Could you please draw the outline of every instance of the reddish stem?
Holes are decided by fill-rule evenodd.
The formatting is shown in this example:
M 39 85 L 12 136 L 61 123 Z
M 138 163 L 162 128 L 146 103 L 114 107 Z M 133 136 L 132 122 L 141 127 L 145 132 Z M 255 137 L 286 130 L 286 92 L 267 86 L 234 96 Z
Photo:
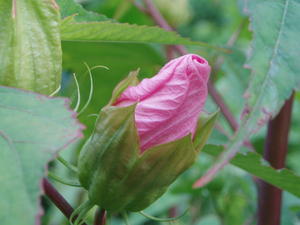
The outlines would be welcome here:
M 69 219 L 74 210 L 72 207 L 64 198 L 55 188 L 45 177 L 42 181 L 42 185 L 46 196 L 51 200 L 62 213 Z M 86 225 L 84 222 L 82 225 Z M 74 220 L 76 218 L 75 216 Z
M 153 18 L 154 22 L 162 28 L 166 30 L 172 31 L 173 29 L 166 21 L 162 16 L 153 3 L 152 0 L 144 0 L 144 2 L 149 13 L 152 18 Z
M 294 93 L 284 105 L 280 112 L 274 119 L 269 122 L 268 127 L 266 143 L 265 142 L 264 158 L 276 169 L 280 169 L 284 167 L 288 148 L 288 137 L 290 126 L 291 117 L 293 101 Z M 281 213 L 282 190 L 269 184 L 265 182 L 260 180 L 259 182 L 258 203 L 258 225 L 280 225 Z
M 227 106 L 223 98 L 222 97 L 211 82 L 210 80 L 208 83 L 208 91 L 210 95 L 219 107 L 223 115 L 232 129 L 232 130 L 236 131 L 238 127 L 238 124 L 233 115 Z
M 98 209 L 95 215 L 94 225 L 105 225 L 106 223 L 106 217 L 107 211 L 104 209 Z

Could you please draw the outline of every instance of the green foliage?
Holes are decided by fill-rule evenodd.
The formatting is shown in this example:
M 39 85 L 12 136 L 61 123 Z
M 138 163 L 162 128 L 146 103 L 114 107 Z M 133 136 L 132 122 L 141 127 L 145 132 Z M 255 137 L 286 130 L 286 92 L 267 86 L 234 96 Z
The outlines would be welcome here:
M 277 170 L 270 166 L 268 162 L 263 159 L 261 155 L 255 152 L 250 152 L 246 153 L 240 153 L 236 155 L 236 157 L 231 160 L 231 163 L 236 166 L 261 179 L 279 188 L 289 192 L 296 196 L 300 197 L 300 177 L 293 172 L 287 169 L 283 169 Z M 223 147 L 219 146 L 207 145 L 203 151 L 206 153 L 216 157 L 222 153 Z
M 98 14 L 97 13 L 85 10 L 81 5 L 75 2 L 73 1 L 75 0 L 56 0 L 57 4 L 60 6 L 61 10 L 61 14 L 62 18 L 66 18 L 64 17 L 75 15 L 75 19 L 77 22 L 86 21 L 102 21 L 111 20 L 104 15 Z
M 62 40 L 67 41 L 83 41 L 106 42 L 127 42 L 142 43 L 146 43 L 153 42 L 151 43 L 170 44 L 177 44 L 196 45 L 204 47 L 209 47 L 209 45 L 205 43 L 199 42 L 195 42 L 188 39 L 180 36 L 174 32 L 170 31 L 167 31 L 157 27 L 143 26 L 129 24 L 123 23 L 114 23 L 109 21 L 99 22 L 82 22 L 80 23 L 75 21 L 73 17 L 67 17 L 62 21 L 61 26 L 61 36 Z
M 54 0 L 37 1 L 33 0 L 24 1 L 0 0 L 0 53 L 1 57 L 0 64 L 0 84 L 10 86 L 26 89 L 45 94 L 50 94 L 56 90 L 59 86 L 61 81 L 61 64 L 62 58 L 59 29 L 59 9 Z
M 1 198 L 0 205 L 0 217 L 3 224 L 11 225 L 16 224 L 35 224 L 39 219 L 39 200 L 41 193 L 40 186 L 42 177 L 45 176 L 45 168 L 47 163 L 54 158 L 55 154 L 66 146 L 80 137 L 82 126 L 74 118 L 74 112 L 68 109 L 66 99 L 52 99 L 45 96 L 10 88 L 0 87 L 0 144 L 1 148 L 0 153 L 0 181 L 1 179 L 0 194 Z
M 252 71 L 252 76 L 249 85 L 250 85 L 245 95 L 248 104 L 244 110 L 242 123 L 235 137 L 228 143 L 227 151 L 222 154 L 215 168 L 219 168 L 238 151 L 243 144 L 244 140 L 256 132 L 272 118 L 280 109 L 285 101 L 291 94 L 294 89 L 298 88 L 300 81 L 299 72 L 300 74 L 300 66 L 297 55 L 300 49 L 297 43 L 297 38 L 299 34 L 300 24 L 298 23 L 300 16 L 297 12 L 300 8 L 299 1 L 282 0 L 275 3 L 272 1 L 254 1 L 246 2 L 244 10 L 250 15 L 251 21 L 251 27 L 254 32 L 254 39 L 251 60 L 249 61 Z M 274 10 L 269 10 L 272 5 Z M 290 26 L 295 27 L 295 29 L 290 29 Z
M 300 50 L 298 43 L 298 37 L 300 33 L 300 23 L 299 25 L 300 16 L 299 12 L 300 8 L 300 2 L 297 0 L 282 0 L 275 2 L 270 0 L 261 2 L 255 0 L 245 2 L 244 11 L 250 15 L 251 23 L 251 27 L 254 37 L 252 45 L 252 54 L 248 63 L 252 70 L 252 78 L 250 81 L 249 87 L 245 95 L 247 100 L 247 112 L 250 112 L 248 118 L 253 130 L 262 125 L 271 117 L 277 113 L 287 98 L 291 95 L 292 91 L 300 86 L 300 66 L 298 58 Z

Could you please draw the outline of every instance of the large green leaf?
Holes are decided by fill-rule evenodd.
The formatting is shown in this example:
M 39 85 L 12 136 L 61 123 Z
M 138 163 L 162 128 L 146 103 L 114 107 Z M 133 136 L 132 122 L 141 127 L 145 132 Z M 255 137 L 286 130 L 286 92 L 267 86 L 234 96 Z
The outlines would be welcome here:
M 45 96 L 10 88 L 0 86 L 0 184 L 0 194 L 1 198 L 0 205 L 0 217 L 1 223 L 8 225 L 23 224 L 34 224 L 38 222 L 40 211 L 39 206 L 39 198 L 41 194 L 40 185 L 42 177 L 45 176 L 45 170 L 47 162 L 53 158 L 58 151 L 82 136 L 81 132 L 82 126 L 78 123 L 74 117 L 75 113 L 68 108 L 68 103 L 66 99 L 58 98 L 49 98 Z
M 122 23 L 114 23 L 110 21 L 98 22 L 76 22 L 73 17 L 67 17 L 62 21 L 61 26 L 61 36 L 62 40 L 67 41 L 83 41 L 106 42 L 125 42 L 146 43 L 150 42 L 154 43 L 167 44 L 183 44 L 190 45 L 209 46 L 208 44 L 200 42 L 192 41 L 186 38 L 181 37 L 176 33 L 171 31 L 167 31 L 158 27 L 144 26 Z
M 287 169 L 283 169 L 277 170 L 270 166 L 268 162 L 263 159 L 261 155 L 255 152 L 249 152 L 244 154 L 240 153 L 235 156 L 236 157 L 231 160 L 231 164 L 240 168 L 271 184 L 289 192 L 299 197 L 300 197 L 300 176 L 291 171 Z M 206 145 L 203 151 L 204 152 L 215 157 L 220 155 L 222 153 L 223 147 L 214 145 Z
M 60 19 L 58 7 L 54 0 L 43 0 L 39 1 L 33 0 L 22 1 L 4 0 L 0 0 L 0 80 L 1 85 L 17 87 L 34 91 L 45 94 L 50 94 L 56 90 L 59 86 L 61 78 L 61 60 L 62 62 L 59 28 L 59 19 Z
M 252 78 L 248 89 L 245 94 L 247 107 L 244 110 L 241 126 L 237 133 L 230 143 L 228 143 L 227 151 L 222 154 L 221 158 L 202 180 L 202 185 L 210 181 L 217 171 L 223 167 L 226 163 L 240 148 L 243 144 L 245 138 L 248 138 L 277 114 L 284 102 L 291 94 L 293 90 L 299 87 L 300 83 L 300 66 L 299 59 L 300 45 L 298 44 L 300 32 L 300 16 L 299 12 L 300 8 L 300 0 L 281 0 L 277 1 L 267 0 L 265 1 L 254 0 L 250 1 L 245 1 L 245 12 L 250 15 L 252 29 L 254 34 L 254 39 L 252 45 L 252 55 L 248 63 L 252 70 Z
M 82 21 L 99 21 L 112 20 L 103 15 L 93 12 L 85 10 L 79 3 L 74 2 L 74 0 L 56 0 L 56 1 L 60 7 L 61 14 L 62 18 L 76 14 L 75 19 L 75 20 L 79 22 Z

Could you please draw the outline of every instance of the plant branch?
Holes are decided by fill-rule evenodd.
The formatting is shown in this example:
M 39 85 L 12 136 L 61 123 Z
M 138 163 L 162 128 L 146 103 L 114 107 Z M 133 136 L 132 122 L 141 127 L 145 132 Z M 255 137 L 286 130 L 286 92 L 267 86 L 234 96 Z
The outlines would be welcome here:
M 64 198 L 55 188 L 45 177 L 42 181 L 42 186 L 44 190 L 45 195 L 49 198 L 64 215 L 69 219 L 74 210 L 72 207 Z M 83 223 L 82 225 L 86 225 L 88 224 Z M 77 217 L 73 218 L 76 219 L 76 218 Z
M 284 167 L 288 148 L 288 137 L 290 126 L 291 117 L 294 94 L 293 93 L 289 100 L 287 100 L 280 112 L 274 119 L 270 121 L 268 125 L 267 138 L 265 143 L 264 158 L 276 169 L 280 169 Z M 261 180 L 260 180 L 258 185 L 259 189 L 258 194 L 258 225 L 280 225 L 281 213 L 282 190 L 267 183 Z
M 94 221 L 94 225 L 105 225 L 106 223 L 106 217 L 107 211 L 105 209 L 101 209 L 99 208 L 96 212 Z

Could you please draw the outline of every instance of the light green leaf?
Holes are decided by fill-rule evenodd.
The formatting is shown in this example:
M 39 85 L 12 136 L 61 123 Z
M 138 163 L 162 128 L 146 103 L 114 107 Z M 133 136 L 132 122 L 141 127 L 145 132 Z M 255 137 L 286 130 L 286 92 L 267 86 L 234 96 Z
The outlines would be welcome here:
M 282 0 L 276 1 L 268 0 L 264 1 L 254 0 L 252 1 L 245 1 L 245 12 L 250 15 L 251 25 L 254 35 L 252 55 L 248 63 L 252 70 L 252 78 L 248 89 L 245 94 L 247 107 L 244 110 L 243 119 L 241 126 L 232 140 L 227 146 L 227 150 L 221 155 L 219 160 L 209 172 L 205 175 L 200 184 L 203 185 L 211 180 L 218 170 L 220 170 L 227 162 L 232 157 L 237 153 L 244 142 L 245 138 L 250 138 L 252 134 L 256 132 L 272 118 L 277 114 L 285 101 L 291 94 L 294 89 L 298 88 L 300 81 L 300 66 L 299 59 L 300 45 L 298 44 L 300 32 L 300 0 Z
M 176 33 L 171 31 L 167 31 L 158 27 L 144 26 L 122 23 L 114 23 L 110 21 L 98 22 L 82 22 L 80 23 L 75 21 L 73 17 L 67 17 L 62 21 L 61 26 L 61 36 L 62 40 L 67 41 L 83 41 L 106 42 L 125 42 L 146 43 L 150 42 L 154 43 L 167 44 L 174 44 L 197 45 L 206 47 L 210 47 L 217 48 L 206 43 L 200 42 L 192 41 L 186 38 L 181 37 Z M 223 50 L 218 48 L 216 49 Z
M 8 225 L 23 224 L 35 224 L 39 218 L 40 211 L 39 206 L 39 198 L 42 193 L 40 189 L 41 180 L 45 173 L 46 164 L 53 158 L 57 152 L 72 142 L 81 137 L 81 125 L 75 120 L 73 112 L 67 108 L 67 100 L 60 98 L 53 99 L 45 96 L 6 87 L 0 87 L 0 184 L 0 194 L 1 198 L 0 205 L 0 215 L 1 223 Z
M 283 169 L 277 170 L 270 166 L 268 162 L 263 159 L 261 155 L 255 152 L 249 152 L 244 154 L 243 153 L 239 153 L 230 161 L 233 165 L 238 167 L 259 178 L 279 188 L 289 192 L 296 196 L 300 197 L 300 176 L 291 171 L 287 169 Z M 221 146 L 210 145 L 206 145 L 202 151 L 206 153 L 215 157 L 219 156 L 224 148 Z
M 76 14 L 75 19 L 77 22 L 90 21 L 98 21 L 113 20 L 109 18 L 108 18 L 104 15 L 103 15 L 93 12 L 85 10 L 79 3 L 74 2 L 74 0 L 56 0 L 57 3 L 60 7 L 61 14 L 62 18 Z
M 61 63 L 62 59 L 59 29 L 59 10 L 54 0 L 43 0 L 39 1 L 33 0 L 22 1 L 2 0 L 0 2 L 0 67 L 0 85 L 11 86 L 30 90 L 45 94 L 51 94 L 58 88 L 61 80 Z

